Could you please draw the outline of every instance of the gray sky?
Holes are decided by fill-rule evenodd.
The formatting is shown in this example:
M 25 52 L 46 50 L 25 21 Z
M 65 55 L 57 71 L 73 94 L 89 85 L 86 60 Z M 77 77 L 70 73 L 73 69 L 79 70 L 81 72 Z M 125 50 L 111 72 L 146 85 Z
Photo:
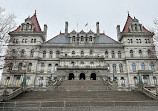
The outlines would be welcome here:
M 153 25 L 153 20 L 157 18 L 158 18 L 158 0 L 0 0 L 0 6 L 5 8 L 8 13 L 14 13 L 17 17 L 16 21 L 19 26 L 24 20 L 26 18 L 33 15 L 36 8 L 37 12 L 37 15 L 40 25 L 43 31 L 43 25 L 46 24 L 48 25 L 48 35 L 47 40 L 53 37 L 58 34 L 59 34 L 60 30 L 64 33 L 65 21 L 69 21 L 69 32 L 73 30 L 73 29 L 77 30 L 77 22 L 78 24 L 78 31 L 84 30 L 87 31 L 87 28 L 85 28 L 85 24 L 88 23 L 88 30 L 96 31 L 96 22 L 99 21 L 100 23 L 100 32 L 104 32 L 109 36 L 116 40 L 116 27 L 118 24 L 121 25 L 121 29 L 122 29 L 126 21 L 127 17 L 127 11 L 129 11 L 131 16 L 134 17 L 134 16 L 147 28 L 152 27 Z

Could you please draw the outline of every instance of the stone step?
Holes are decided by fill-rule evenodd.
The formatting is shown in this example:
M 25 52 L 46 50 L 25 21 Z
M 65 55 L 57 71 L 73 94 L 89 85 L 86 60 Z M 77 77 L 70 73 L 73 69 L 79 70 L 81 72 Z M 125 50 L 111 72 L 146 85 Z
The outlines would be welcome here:
M 109 101 L 113 100 L 114 101 L 140 101 L 153 100 L 151 99 L 145 95 L 139 92 L 123 91 L 62 91 L 56 90 L 58 91 L 33 91 L 24 93 L 16 97 L 15 99 L 11 100 L 12 101 L 45 101 L 61 101 L 65 100 L 69 101 L 82 100 L 80 101 L 90 100 Z

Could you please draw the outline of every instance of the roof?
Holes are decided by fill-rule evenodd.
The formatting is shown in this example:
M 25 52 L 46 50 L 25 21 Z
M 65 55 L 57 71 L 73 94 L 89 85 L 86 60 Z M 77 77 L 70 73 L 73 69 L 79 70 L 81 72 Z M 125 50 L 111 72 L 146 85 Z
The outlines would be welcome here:
M 34 14 L 31 18 L 32 22 L 34 23 L 35 27 L 33 32 L 41 32 L 41 30 L 37 17 L 36 12 L 36 10 Z M 15 30 L 12 32 L 20 32 L 20 30 L 21 26 L 20 26 Z
M 128 14 L 127 20 L 123 29 L 124 34 L 125 33 L 129 33 L 130 31 L 129 26 L 130 28 L 130 24 L 133 22 L 133 18 Z M 145 32 L 147 32 L 152 33 L 148 30 L 143 26 L 143 31 Z
M 67 36 L 64 36 L 66 35 L 62 33 L 60 34 L 55 37 L 51 39 L 44 43 L 52 44 L 55 43 L 55 44 L 59 44 L 66 43 L 64 44 L 69 43 L 69 40 Z M 108 36 L 104 34 L 100 34 L 100 36 L 97 36 L 96 39 L 96 43 L 106 43 L 116 44 L 120 43 L 116 41 Z

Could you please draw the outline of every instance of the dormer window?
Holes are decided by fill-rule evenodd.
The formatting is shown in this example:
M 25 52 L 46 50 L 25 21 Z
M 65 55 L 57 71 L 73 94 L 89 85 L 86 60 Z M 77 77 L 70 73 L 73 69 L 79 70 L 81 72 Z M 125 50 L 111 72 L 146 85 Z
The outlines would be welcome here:
M 84 41 L 84 39 L 82 35 L 81 37 L 81 41 Z
M 92 36 L 90 36 L 89 39 L 89 41 L 92 41 Z
M 138 31 L 137 24 L 135 24 L 135 31 Z
M 30 27 L 28 26 L 30 26 L 28 22 L 26 25 L 26 30 L 30 29 Z

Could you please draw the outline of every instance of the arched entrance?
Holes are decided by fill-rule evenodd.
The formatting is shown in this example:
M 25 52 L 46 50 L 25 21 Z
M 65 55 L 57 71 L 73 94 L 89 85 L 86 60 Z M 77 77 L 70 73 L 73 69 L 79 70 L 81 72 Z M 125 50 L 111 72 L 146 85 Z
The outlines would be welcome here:
M 85 75 L 86 74 L 82 73 L 80 75 L 80 80 L 85 80 Z
M 94 73 L 92 73 L 90 77 L 91 80 L 96 80 L 96 74 Z
M 75 74 L 71 73 L 69 74 L 69 78 L 67 79 L 72 80 L 74 79 L 74 75 Z

